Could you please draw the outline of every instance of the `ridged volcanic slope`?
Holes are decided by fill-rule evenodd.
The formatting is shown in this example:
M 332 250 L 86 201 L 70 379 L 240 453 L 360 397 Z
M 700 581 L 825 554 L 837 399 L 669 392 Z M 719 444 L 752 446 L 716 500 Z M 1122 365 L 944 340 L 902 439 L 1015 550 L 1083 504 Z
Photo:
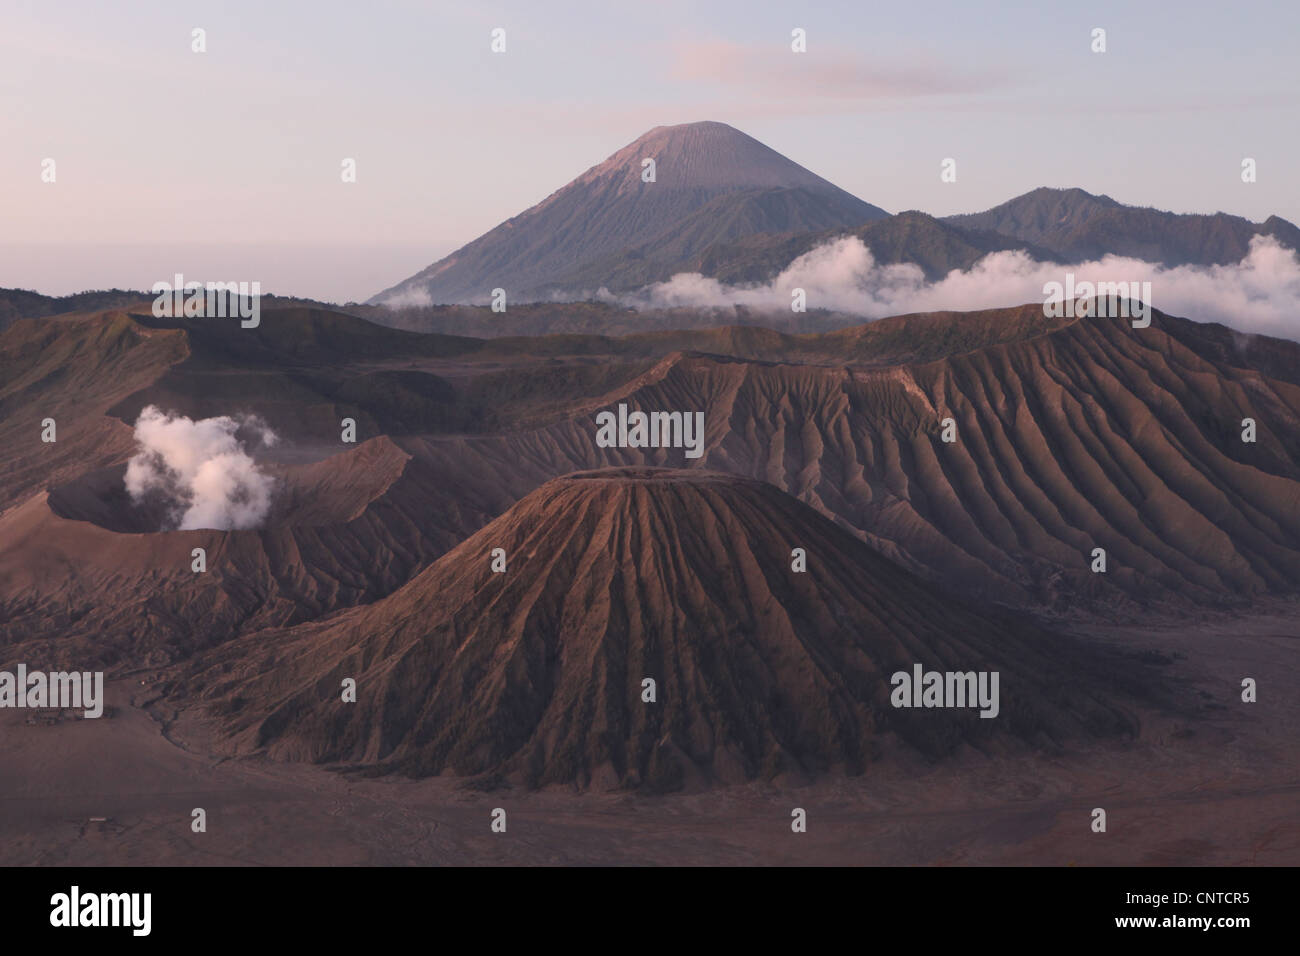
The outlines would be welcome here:
M 1173 602 L 1242 603 L 1264 593 L 1294 593 L 1300 586 L 1300 354 L 1294 343 L 1271 342 L 1276 360 L 1264 361 L 1248 341 L 1219 343 L 1207 328 L 1157 313 L 1150 328 L 1134 329 L 1123 319 L 1085 319 L 1033 336 L 917 364 L 880 368 L 745 361 L 714 355 L 679 353 L 574 418 L 536 432 L 450 441 L 414 439 L 406 447 L 448 481 L 528 486 L 575 469 L 619 464 L 688 465 L 766 480 L 829 515 L 905 566 L 984 599 L 1040 607 Z M 638 410 L 703 410 L 708 434 L 703 458 L 688 462 L 679 450 L 595 448 L 594 412 L 623 402 Z M 1007 313 L 1034 312 L 1033 306 L 984 314 L 919 317 L 910 324 L 914 336 Z M 1106 575 L 1091 573 L 1091 551 L 1098 546 L 1109 552 Z M 958 441 L 941 442 L 941 421 L 956 419 Z M 1257 422 L 1257 443 L 1240 440 L 1245 417 Z M 850 331 L 838 335 L 847 354 L 853 349 Z
M 695 780 L 731 782 L 786 773 L 861 772 L 892 736 L 929 755 L 944 753 L 965 740 L 990 748 L 1014 741 L 1046 746 L 1073 735 L 1131 731 L 1132 719 L 1103 692 L 1105 668 L 1063 639 L 947 600 L 812 510 L 766 483 L 695 471 L 634 468 L 580 473 L 549 482 L 389 597 L 371 606 L 288 631 L 262 633 L 220 649 L 169 689 L 175 702 L 203 700 L 235 752 L 266 750 L 276 757 L 352 764 L 418 776 L 445 772 L 546 785 L 675 787 Z M 917 663 L 942 670 L 1000 670 L 1001 715 L 983 720 L 975 709 L 908 711 L 889 706 L 890 673 Z M 347 676 L 357 680 L 357 703 L 341 703 L 340 687 Z M 505 549 L 508 570 L 494 574 L 489 563 L 494 548 Z M 806 549 L 807 572 L 791 571 L 791 549 Z M 657 703 L 642 702 L 642 679 L 657 681 Z

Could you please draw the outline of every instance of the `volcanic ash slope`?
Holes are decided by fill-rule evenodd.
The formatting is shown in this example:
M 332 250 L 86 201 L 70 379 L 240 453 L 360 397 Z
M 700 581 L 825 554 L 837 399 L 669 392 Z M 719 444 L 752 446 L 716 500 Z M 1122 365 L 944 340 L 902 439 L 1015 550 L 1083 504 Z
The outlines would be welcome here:
M 422 776 L 448 772 L 493 782 L 663 789 L 837 771 L 856 774 L 896 746 L 934 758 L 967 743 L 983 749 L 1053 747 L 1070 736 L 1133 732 L 1134 720 L 1111 693 L 1110 665 L 1084 653 L 1072 641 L 954 603 L 794 498 L 767 483 L 709 472 L 635 467 L 577 473 L 548 482 L 387 598 L 321 622 L 260 633 L 217 649 L 193 664 L 168 688 L 174 703 L 203 703 L 224 749 Z M 1000 671 L 1000 714 L 987 720 L 975 709 L 895 709 L 890 702 L 890 675 L 918 663 L 931 670 Z M 344 678 L 356 679 L 356 703 L 341 700 Z M 792 571 L 794 548 L 807 552 L 807 572 Z M 506 572 L 492 572 L 492 552 L 505 550 Z M 644 679 L 655 680 L 655 702 L 643 701 Z

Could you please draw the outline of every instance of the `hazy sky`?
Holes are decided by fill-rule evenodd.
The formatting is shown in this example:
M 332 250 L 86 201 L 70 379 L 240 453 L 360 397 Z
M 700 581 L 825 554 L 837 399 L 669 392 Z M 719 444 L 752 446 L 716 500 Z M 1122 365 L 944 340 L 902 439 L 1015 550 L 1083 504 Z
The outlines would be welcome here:
M 259 279 L 264 290 L 337 299 L 368 297 L 537 201 L 653 126 L 708 119 L 727 121 L 849 191 L 890 211 L 917 208 L 937 214 L 981 210 L 1040 185 L 1077 186 L 1127 202 L 1186 212 L 1226 211 L 1259 220 L 1275 213 L 1300 223 L 1300 72 L 1295 61 L 1300 5 L 1293 2 L 921 2 L 551 2 L 244 2 L 23 2 L 0 0 L 0 284 L 57 293 L 108 285 L 144 287 L 183 268 L 198 278 Z M 1247 155 L 1258 160 L 1258 183 L 1242 184 L 1239 164 Z M 945 156 L 957 159 L 958 182 L 940 183 L 939 166 Z M 506 28 L 507 53 L 488 50 L 493 27 Z M 807 30 L 808 53 L 789 50 L 793 27 Z M 1094 27 L 1107 29 L 1107 53 L 1090 52 Z M 343 158 L 357 161 L 357 183 L 340 182 Z M 207 53 L 190 51 L 194 27 L 206 30 Z M 45 158 L 56 160 L 56 183 L 40 181 Z

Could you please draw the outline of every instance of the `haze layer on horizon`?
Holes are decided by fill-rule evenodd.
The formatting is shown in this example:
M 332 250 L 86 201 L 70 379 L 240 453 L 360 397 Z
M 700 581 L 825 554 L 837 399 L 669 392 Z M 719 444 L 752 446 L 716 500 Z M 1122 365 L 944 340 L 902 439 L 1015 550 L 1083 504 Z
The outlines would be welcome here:
M 0 36 L 0 106 L 7 118 L 0 178 L 5 184 L 0 248 L 30 244 L 39 254 L 5 256 L 0 283 L 56 294 L 111 285 L 139 287 L 158 268 L 103 254 L 111 246 L 164 249 L 184 242 L 196 269 L 218 272 L 257 249 L 284 247 L 276 276 L 260 277 L 266 290 L 338 300 L 361 298 L 527 208 L 653 126 L 709 119 L 730 123 L 866 201 L 893 212 L 917 207 L 938 216 L 985 209 L 1038 186 L 1077 186 L 1128 203 L 1184 212 L 1228 212 L 1261 221 L 1272 213 L 1300 222 L 1300 192 L 1293 187 L 1300 85 L 1289 46 L 1273 40 L 1300 33 L 1300 8 L 1270 2 L 1184 3 L 1178 16 L 1121 3 L 1009 4 L 982 11 L 954 2 L 896 5 L 753 3 L 610 5 L 600 3 L 380 4 L 138 2 L 121 9 L 77 0 L 53 8 L 33 2 L 8 3 Z M 1257 160 L 1258 182 L 1241 182 L 1242 158 Z M 957 182 L 940 181 L 940 163 L 957 159 Z M 380 261 L 395 247 L 413 249 L 389 270 Z M 506 53 L 491 52 L 491 30 L 506 30 Z M 794 28 L 807 31 L 807 53 L 790 50 Z M 356 183 L 341 182 L 343 160 L 356 160 Z M 1091 33 L 1106 29 L 1107 51 L 1093 53 Z M 41 181 L 46 158 L 58 164 L 55 183 Z M 192 52 L 195 28 L 205 30 L 206 52 Z M 314 248 L 342 250 L 317 259 Z

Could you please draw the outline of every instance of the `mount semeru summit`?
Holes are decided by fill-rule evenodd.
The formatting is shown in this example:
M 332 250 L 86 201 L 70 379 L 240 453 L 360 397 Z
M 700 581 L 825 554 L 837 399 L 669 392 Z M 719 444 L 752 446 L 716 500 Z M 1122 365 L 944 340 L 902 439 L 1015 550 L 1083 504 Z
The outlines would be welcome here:
M 508 220 L 410 278 L 376 296 L 373 302 L 408 304 L 487 302 L 494 288 L 505 288 L 511 302 L 596 291 L 599 287 L 634 288 L 684 267 L 710 245 L 764 233 L 799 233 L 858 226 L 889 216 L 884 210 L 858 199 L 733 127 L 716 121 L 654 128 L 522 214 Z M 654 159 L 654 182 L 643 180 L 645 159 Z

